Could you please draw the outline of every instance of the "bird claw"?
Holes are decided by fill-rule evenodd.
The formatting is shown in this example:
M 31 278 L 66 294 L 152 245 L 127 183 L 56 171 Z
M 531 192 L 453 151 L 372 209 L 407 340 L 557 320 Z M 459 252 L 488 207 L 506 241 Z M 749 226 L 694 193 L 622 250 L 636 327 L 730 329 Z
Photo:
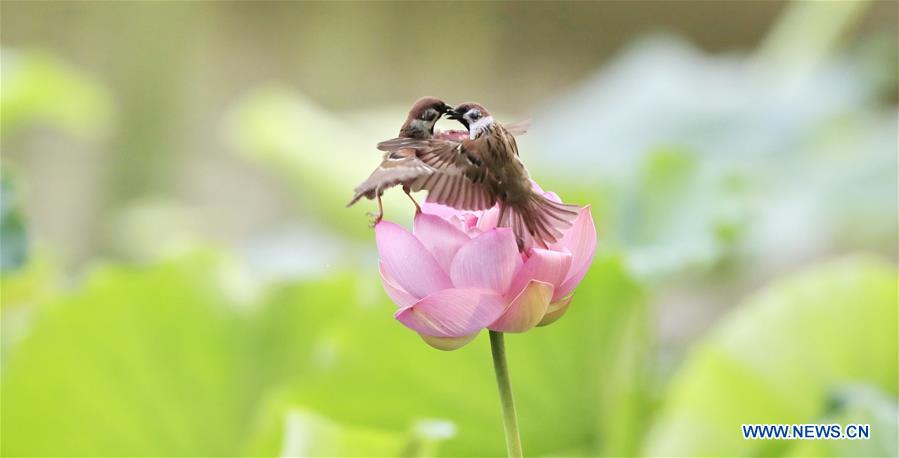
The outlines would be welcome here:
M 383 218 L 383 213 L 366 212 L 368 213 L 366 213 L 371 219 L 371 220 L 368 227 L 373 228 L 379 223 L 380 223 Z

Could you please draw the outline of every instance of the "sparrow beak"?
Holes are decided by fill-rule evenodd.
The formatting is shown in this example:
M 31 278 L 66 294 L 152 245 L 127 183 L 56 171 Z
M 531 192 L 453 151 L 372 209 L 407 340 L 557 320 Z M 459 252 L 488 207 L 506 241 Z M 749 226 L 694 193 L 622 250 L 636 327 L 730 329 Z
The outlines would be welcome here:
M 447 116 L 449 119 L 458 120 L 463 120 L 462 115 L 463 117 L 464 113 L 459 111 L 458 109 L 454 110 L 451 110 L 447 112 Z
M 442 108 L 441 116 L 442 115 L 448 115 L 453 112 L 453 107 L 444 104 Z

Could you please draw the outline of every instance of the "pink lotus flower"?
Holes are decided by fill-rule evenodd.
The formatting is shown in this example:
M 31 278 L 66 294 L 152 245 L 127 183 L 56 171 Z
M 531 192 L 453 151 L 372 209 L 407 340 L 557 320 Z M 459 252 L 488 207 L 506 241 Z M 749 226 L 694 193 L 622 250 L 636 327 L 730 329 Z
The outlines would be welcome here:
M 423 212 L 415 216 L 412 233 L 391 222 L 383 221 L 376 226 L 376 242 L 380 258 L 380 272 L 386 292 L 399 308 L 394 317 L 407 327 L 419 333 L 426 342 L 438 349 L 452 350 L 468 344 L 484 327 L 494 331 L 518 333 L 554 322 L 567 311 L 575 288 L 586 274 L 595 253 L 596 233 L 589 207 L 582 208 L 577 220 L 558 242 L 547 249 L 534 248 L 526 253 L 520 253 L 511 229 L 496 227 L 499 211 L 497 207 L 483 212 L 459 212 L 446 206 L 424 203 Z M 559 201 L 555 193 L 543 193 L 547 197 Z

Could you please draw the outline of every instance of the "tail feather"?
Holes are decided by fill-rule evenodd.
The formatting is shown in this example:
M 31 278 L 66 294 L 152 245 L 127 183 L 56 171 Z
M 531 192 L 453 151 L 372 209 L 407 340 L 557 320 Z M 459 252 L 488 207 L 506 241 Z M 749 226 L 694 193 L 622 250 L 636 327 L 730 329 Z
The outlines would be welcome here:
M 373 199 L 379 195 L 383 192 L 380 187 L 376 187 L 366 186 L 361 185 L 354 190 L 354 195 L 353 197 L 346 206 L 347 208 L 353 205 L 363 197 L 365 197 L 369 199 Z
M 351 200 L 346 206 L 346 207 L 350 207 L 363 197 L 364 193 L 356 193 Z
M 576 205 L 557 203 L 535 193 L 522 205 L 501 204 L 498 226 L 503 227 L 510 227 L 515 235 L 520 249 L 525 250 L 534 246 L 545 248 L 561 239 L 567 229 L 571 227 L 579 214 L 580 207 Z

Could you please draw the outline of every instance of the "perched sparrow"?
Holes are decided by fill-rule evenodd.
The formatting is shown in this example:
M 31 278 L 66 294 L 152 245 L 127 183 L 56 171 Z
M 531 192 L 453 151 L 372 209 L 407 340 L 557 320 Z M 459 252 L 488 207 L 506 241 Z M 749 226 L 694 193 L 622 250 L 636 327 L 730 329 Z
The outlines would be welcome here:
M 386 189 L 402 183 L 404 192 L 412 199 L 418 212 L 420 208 L 410 193 L 409 184 L 419 177 L 432 174 L 435 170 L 417 157 L 415 148 L 400 148 L 385 153 L 381 163 L 366 180 L 354 189 L 355 195 L 347 206 L 352 206 L 363 196 L 369 199 L 377 199 L 379 210 L 372 224 L 376 224 L 383 218 L 383 208 L 381 197 Z M 434 134 L 434 127 L 438 119 L 452 108 L 442 101 L 433 97 L 421 97 L 411 108 L 406 119 L 399 132 L 399 138 L 423 140 L 432 138 Z
M 462 123 L 469 131 L 468 138 L 440 138 L 420 139 L 398 138 L 379 143 L 378 148 L 391 153 L 411 148 L 417 149 L 417 159 L 439 172 L 420 176 L 411 182 L 411 191 L 429 190 L 427 201 L 446 205 L 463 210 L 486 210 L 499 203 L 499 226 L 512 228 L 521 249 L 527 249 L 534 245 L 545 247 L 561 238 L 564 230 L 570 227 L 579 214 L 579 206 L 553 202 L 534 191 L 527 171 L 520 159 L 515 138 L 506 127 L 496 121 L 481 104 L 470 102 L 458 106 L 448 113 L 448 117 Z

